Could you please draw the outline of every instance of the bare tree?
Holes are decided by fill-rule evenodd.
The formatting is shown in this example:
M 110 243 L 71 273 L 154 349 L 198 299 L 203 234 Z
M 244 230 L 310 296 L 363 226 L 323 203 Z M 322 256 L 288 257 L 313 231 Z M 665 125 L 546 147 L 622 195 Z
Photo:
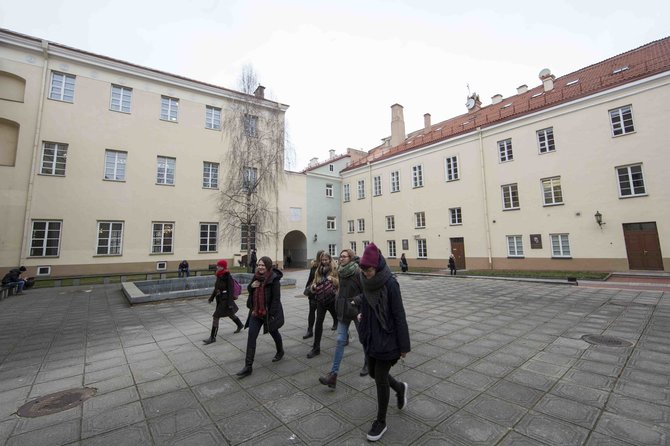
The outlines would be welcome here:
M 224 127 L 229 138 L 228 156 L 222 168 L 221 189 L 219 204 L 222 237 L 235 241 L 242 238 L 241 250 L 245 248 L 248 260 L 255 245 L 270 241 L 279 236 L 278 207 L 278 199 L 279 189 L 284 180 L 284 152 L 285 142 L 284 111 L 278 103 L 265 100 L 263 90 L 252 67 L 248 65 L 243 68 L 240 78 L 240 89 L 247 97 L 232 104 L 226 112 Z

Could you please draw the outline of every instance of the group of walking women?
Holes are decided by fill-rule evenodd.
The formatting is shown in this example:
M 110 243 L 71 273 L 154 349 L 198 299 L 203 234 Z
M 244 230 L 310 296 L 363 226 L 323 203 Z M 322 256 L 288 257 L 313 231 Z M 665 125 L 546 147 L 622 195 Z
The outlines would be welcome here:
M 368 374 L 375 380 L 378 404 L 377 416 L 366 437 L 370 441 L 378 441 L 387 430 L 386 418 L 390 397 L 390 389 L 395 390 L 398 410 L 405 408 L 408 396 L 408 385 L 393 378 L 389 373 L 392 366 L 410 351 L 410 338 L 399 286 L 379 249 L 371 242 L 365 249 L 363 256 L 359 260 L 353 251 L 346 249 L 341 251 L 337 265 L 328 253 L 320 251 L 313 263 L 305 293 L 310 299 L 309 327 L 304 339 L 314 336 L 312 347 L 307 357 L 312 358 L 320 354 L 320 344 L 323 332 L 323 324 L 327 311 L 337 316 L 337 342 L 330 372 L 319 378 L 319 382 L 332 389 L 336 388 L 337 378 L 345 347 L 349 341 L 349 327 L 353 320 L 366 356 L 361 376 Z M 215 342 L 219 318 L 229 316 L 237 325 L 237 334 L 243 327 L 249 329 L 244 367 L 236 374 L 241 378 L 251 375 L 258 336 L 262 328 L 264 334 L 270 332 L 277 350 L 272 362 L 280 361 L 284 355 L 282 338 L 279 329 L 285 323 L 280 294 L 280 280 L 283 273 L 274 267 L 270 257 L 261 257 L 258 261 L 253 279 L 247 288 L 248 292 L 247 304 L 249 315 L 244 326 L 235 314 L 237 307 L 232 297 L 232 281 L 225 259 L 217 264 L 217 280 L 210 301 L 217 298 L 217 308 L 213 316 L 212 334 L 204 343 Z

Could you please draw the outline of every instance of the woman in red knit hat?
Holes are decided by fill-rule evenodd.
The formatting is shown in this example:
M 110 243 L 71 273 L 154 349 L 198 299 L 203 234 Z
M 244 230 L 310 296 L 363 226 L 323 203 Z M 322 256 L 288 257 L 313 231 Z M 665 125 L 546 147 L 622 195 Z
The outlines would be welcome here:
M 240 320 L 235 314 L 239 309 L 233 298 L 233 280 L 228 269 L 228 264 L 226 260 L 222 259 L 217 262 L 216 268 L 216 280 L 214 289 L 208 301 L 210 304 L 216 297 L 216 308 L 213 314 L 213 319 L 210 338 L 203 340 L 205 345 L 215 343 L 219 325 L 219 319 L 222 317 L 229 317 L 237 326 L 235 333 L 239 333 L 243 327 L 243 325 Z

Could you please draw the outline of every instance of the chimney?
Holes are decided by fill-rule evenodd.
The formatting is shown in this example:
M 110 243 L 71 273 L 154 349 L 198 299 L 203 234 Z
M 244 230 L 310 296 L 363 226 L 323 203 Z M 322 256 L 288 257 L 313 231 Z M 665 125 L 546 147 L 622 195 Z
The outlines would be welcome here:
M 329 152 L 329 158 L 332 159 L 335 157 L 335 151 L 334 149 L 330 149 Z
M 497 95 L 492 96 L 491 101 L 492 99 L 492 104 L 496 104 L 501 102 L 502 100 L 502 95 L 500 94 L 495 94 Z
M 258 85 L 258 86 L 254 92 L 254 96 L 258 97 L 259 98 L 264 98 L 264 93 L 265 87 L 261 85 Z
M 424 114 L 424 128 L 425 130 L 429 130 L 431 127 L 431 116 L 429 113 L 425 113 L 427 114 Z
M 540 71 L 539 76 L 540 79 L 543 83 L 545 93 L 546 92 L 553 90 L 554 85 L 553 82 L 555 78 L 555 76 L 551 74 L 550 70 L 546 68 Z
M 391 146 L 394 147 L 401 144 L 406 138 L 405 127 L 403 112 L 403 107 L 397 103 L 391 106 L 392 111 L 391 134 Z
M 528 87 L 526 84 L 520 85 L 522 86 L 517 87 L 517 94 L 522 94 L 527 92 L 528 91 Z
M 312 158 L 311 158 L 308 165 L 310 167 L 314 166 L 318 164 L 318 158 L 316 157 Z

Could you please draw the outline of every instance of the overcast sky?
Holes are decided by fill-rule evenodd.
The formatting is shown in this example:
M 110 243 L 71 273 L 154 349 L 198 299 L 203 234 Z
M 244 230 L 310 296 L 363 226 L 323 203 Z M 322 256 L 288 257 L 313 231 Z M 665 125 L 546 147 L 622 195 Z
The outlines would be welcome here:
M 670 1 L 620 0 L 539 1 L 359 0 L 320 1 L 316 0 L 14 0 L 0 0 L 0 27 L 73 47 L 230 88 L 237 89 L 242 66 L 252 64 L 269 98 L 289 105 L 286 125 L 297 157 L 293 170 L 302 170 L 313 156 L 325 160 L 331 148 L 342 154 L 348 147 L 369 150 L 390 134 L 391 104 L 403 104 L 407 133 L 423 127 L 423 113 L 431 113 L 433 124 L 466 112 L 467 84 L 488 105 L 493 94 L 513 95 L 522 83 L 532 87 L 539 85 L 538 72 L 547 67 L 558 77 L 670 34 Z

